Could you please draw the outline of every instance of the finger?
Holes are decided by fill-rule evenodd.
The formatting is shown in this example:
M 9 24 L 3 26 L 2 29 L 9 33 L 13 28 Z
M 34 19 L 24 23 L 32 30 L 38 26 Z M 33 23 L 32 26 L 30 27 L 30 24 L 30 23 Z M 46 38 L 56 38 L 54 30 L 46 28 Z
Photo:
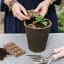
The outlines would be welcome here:
M 54 53 L 58 53 L 64 50 L 64 46 L 53 50 Z
M 20 20 L 25 20 L 30 19 L 28 17 L 24 15 L 19 11 L 16 13 L 16 17 Z
M 35 8 L 34 12 L 39 12 L 40 8 L 41 10 L 41 5 L 42 4 L 38 5 L 36 9 Z
M 21 7 L 21 9 L 26 16 L 28 16 L 28 14 L 26 10 L 23 6 L 19 6 Z
M 28 18 L 30 17 L 26 16 L 19 11 L 18 14 L 20 16 L 25 19 L 30 19 Z
M 53 58 L 56 60 L 62 57 L 64 57 L 64 51 L 61 52 L 57 54 L 53 55 Z
M 44 17 L 46 15 L 47 11 L 43 9 L 43 10 L 40 11 L 40 15 Z
M 16 16 L 16 18 L 17 18 L 21 21 L 28 20 L 24 18 L 19 16 Z
M 21 21 L 24 21 L 24 19 L 19 16 L 17 16 L 15 17 Z

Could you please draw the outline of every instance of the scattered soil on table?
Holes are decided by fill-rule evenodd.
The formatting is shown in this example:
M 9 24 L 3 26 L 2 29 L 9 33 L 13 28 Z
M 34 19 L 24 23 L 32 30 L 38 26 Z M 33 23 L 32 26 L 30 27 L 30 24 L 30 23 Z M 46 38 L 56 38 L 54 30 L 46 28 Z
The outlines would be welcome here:
M 3 60 L 5 56 L 6 58 L 6 56 L 10 54 L 8 53 L 7 52 L 4 48 L 0 48 L 0 60 Z

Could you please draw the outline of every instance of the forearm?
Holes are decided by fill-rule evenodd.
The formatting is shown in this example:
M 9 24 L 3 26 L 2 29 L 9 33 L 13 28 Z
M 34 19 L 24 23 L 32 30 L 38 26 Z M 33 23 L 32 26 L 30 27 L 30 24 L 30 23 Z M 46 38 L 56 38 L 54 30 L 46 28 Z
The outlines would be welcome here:
M 55 4 L 60 5 L 61 4 L 61 0 L 49 0 L 48 1 L 52 3 L 50 4 Z
M 9 6 L 9 0 L 4 0 L 4 4 L 8 6 Z
M 51 5 L 55 2 L 57 1 L 55 0 L 44 0 L 48 2 L 45 4 L 49 3 L 47 4 Z
M 51 4 L 55 4 L 60 5 L 61 1 L 62 0 L 44 0 L 46 1 L 50 4 L 53 5 Z

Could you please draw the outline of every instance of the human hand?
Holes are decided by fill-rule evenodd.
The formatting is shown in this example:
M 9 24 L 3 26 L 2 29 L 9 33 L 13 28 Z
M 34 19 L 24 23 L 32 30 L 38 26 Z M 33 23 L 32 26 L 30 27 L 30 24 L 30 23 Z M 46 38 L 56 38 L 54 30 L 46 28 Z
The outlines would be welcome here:
M 59 47 L 61 48 L 54 49 L 53 51 L 55 54 L 53 56 L 54 59 L 58 59 L 59 58 L 64 57 L 64 47 Z
M 44 17 L 47 13 L 48 11 L 48 9 L 51 3 L 51 0 L 44 0 L 44 1 L 40 3 L 34 11 L 34 12 L 38 12 L 40 15 Z
M 26 9 L 23 7 L 24 6 L 19 3 L 17 2 L 13 4 L 12 9 L 13 15 L 17 18 L 22 21 L 23 20 L 29 20 L 29 19 Z

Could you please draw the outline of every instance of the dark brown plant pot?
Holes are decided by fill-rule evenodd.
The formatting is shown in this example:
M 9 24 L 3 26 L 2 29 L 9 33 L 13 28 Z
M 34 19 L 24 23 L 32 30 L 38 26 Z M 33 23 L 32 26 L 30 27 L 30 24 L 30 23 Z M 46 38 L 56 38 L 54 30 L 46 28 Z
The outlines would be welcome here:
M 46 27 L 44 27 L 40 29 L 35 29 L 28 27 L 28 24 L 32 21 L 28 22 L 30 21 L 25 21 L 24 24 L 27 37 L 28 45 L 30 50 L 34 52 L 39 52 L 43 51 L 46 47 L 48 37 L 50 30 L 50 29 L 52 25 L 51 21 L 49 21 L 49 25 Z

